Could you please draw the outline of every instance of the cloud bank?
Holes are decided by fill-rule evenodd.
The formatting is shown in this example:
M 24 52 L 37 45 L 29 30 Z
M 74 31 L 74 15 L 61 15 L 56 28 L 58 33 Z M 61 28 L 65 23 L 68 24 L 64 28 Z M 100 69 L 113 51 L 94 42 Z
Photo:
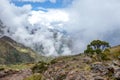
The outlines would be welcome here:
M 120 1 L 118 0 L 79 0 L 75 0 L 70 8 L 68 8 L 68 13 L 70 13 L 70 19 L 68 23 L 66 23 L 67 25 L 68 30 L 74 38 L 71 38 L 76 40 L 75 43 L 76 44 L 74 48 L 78 50 L 74 50 L 76 51 L 81 51 L 85 49 L 85 47 L 91 40 L 96 39 L 100 39 L 105 40 L 111 43 L 111 45 L 116 45 L 120 44 L 120 38 L 118 36 L 120 35 L 119 30 L 120 32 Z
M 1 4 L 0 8 L 1 7 L 2 12 L 0 15 L 0 19 L 5 23 L 7 27 L 5 29 L 5 35 L 9 36 L 18 42 L 22 43 L 29 47 L 30 47 L 34 50 L 41 54 L 45 55 L 46 56 L 50 56 L 66 55 L 71 54 L 70 46 L 69 42 L 70 42 L 69 36 L 66 32 L 63 27 L 64 23 L 68 21 L 69 19 L 68 15 L 64 10 L 48 9 L 47 12 L 45 12 L 41 10 L 37 11 L 31 10 L 31 5 L 26 5 L 22 7 L 18 7 L 6 0 L 2 0 Z M 2 4 L 6 4 L 7 5 L 2 5 Z
M 98 39 L 105 40 L 111 43 L 111 45 L 115 45 L 120 44 L 120 36 L 119 38 L 120 32 L 120 5 L 120 1 L 118 0 L 74 0 L 70 6 L 60 9 L 46 9 L 46 11 L 40 10 L 36 11 L 32 10 L 32 6 L 30 5 L 25 5 L 21 7 L 18 7 L 11 3 L 7 0 L 1 0 L 0 7 L 0 18 L 7 27 L 5 29 L 5 35 L 9 36 L 15 40 L 26 45 L 26 46 L 30 47 L 36 51 L 47 56 L 54 55 L 54 56 L 63 55 L 68 55 L 77 54 L 83 51 L 88 43 L 94 39 Z M 47 1 L 45 0 L 38 0 L 41 1 Z M 55 2 L 54 0 L 52 1 Z

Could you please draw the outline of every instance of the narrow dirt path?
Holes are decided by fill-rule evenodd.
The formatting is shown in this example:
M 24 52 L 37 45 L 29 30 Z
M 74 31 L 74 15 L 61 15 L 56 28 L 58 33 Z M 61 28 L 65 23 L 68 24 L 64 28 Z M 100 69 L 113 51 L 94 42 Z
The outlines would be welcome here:
M 22 80 L 27 77 L 31 75 L 32 75 L 32 71 L 29 69 L 26 69 L 22 70 L 16 73 L 12 74 L 10 74 L 1 78 L 0 79 L 1 80 Z

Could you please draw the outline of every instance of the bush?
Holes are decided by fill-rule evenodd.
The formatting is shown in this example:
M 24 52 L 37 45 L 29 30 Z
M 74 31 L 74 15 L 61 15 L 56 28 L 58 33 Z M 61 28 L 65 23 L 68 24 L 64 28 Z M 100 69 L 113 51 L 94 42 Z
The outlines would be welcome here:
M 45 71 L 46 69 L 47 71 L 48 65 L 48 64 L 44 62 L 41 61 L 39 62 L 33 67 L 32 66 L 32 71 L 35 73 L 41 73 Z
M 87 45 L 87 49 L 83 52 L 88 53 L 92 53 L 90 54 L 97 53 L 98 54 L 104 51 L 108 48 L 110 47 L 109 43 L 104 41 L 98 40 L 94 40 L 89 44 Z
M 96 54 L 99 61 L 100 60 L 102 59 L 103 60 L 107 60 L 108 59 L 106 54 L 104 54 L 104 52 L 108 52 L 109 53 L 110 52 L 108 48 L 110 47 L 109 43 L 104 41 L 98 40 L 94 40 L 89 44 L 87 45 L 87 49 L 83 52 L 90 56 L 92 56 Z
M 1 68 L 0 66 L 0 71 L 2 71 L 6 69 L 2 67 Z

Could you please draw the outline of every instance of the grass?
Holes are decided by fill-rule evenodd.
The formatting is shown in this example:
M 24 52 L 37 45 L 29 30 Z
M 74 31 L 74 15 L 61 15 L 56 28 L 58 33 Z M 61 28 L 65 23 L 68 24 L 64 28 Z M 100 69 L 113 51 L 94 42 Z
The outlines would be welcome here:
M 33 67 L 35 65 L 33 64 L 17 64 L 15 65 L 0 65 L 0 69 L 9 69 L 16 70 L 20 70 Z
M 37 74 L 33 74 L 33 75 L 29 77 L 24 79 L 25 80 L 45 80 L 44 76 L 42 74 L 38 73 Z

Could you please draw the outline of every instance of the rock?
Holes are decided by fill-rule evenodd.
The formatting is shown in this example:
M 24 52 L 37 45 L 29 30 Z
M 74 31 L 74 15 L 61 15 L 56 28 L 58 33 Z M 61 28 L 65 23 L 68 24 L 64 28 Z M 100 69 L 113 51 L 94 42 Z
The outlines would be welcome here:
M 96 80 L 104 80 L 104 78 L 100 76 L 97 76 L 93 79 Z
M 0 71 L 0 78 L 4 77 L 9 75 L 18 73 L 20 71 L 13 70 L 9 69 L 11 70 L 6 70 Z
M 119 61 L 120 60 L 120 56 L 118 56 Z
M 109 73 L 114 73 L 115 71 L 116 70 L 112 67 L 110 66 L 108 67 Z
M 93 60 L 89 57 L 85 57 L 84 59 L 83 57 L 83 62 L 87 63 L 91 63 L 92 61 Z
M 69 73 L 68 74 L 65 80 L 87 80 L 87 79 L 84 73 L 81 73 L 72 71 Z
M 95 63 L 97 64 L 93 64 L 92 63 L 91 68 L 94 74 L 95 73 L 101 73 L 99 74 L 104 75 L 108 73 L 109 73 L 109 72 L 106 66 L 100 63 Z
M 113 64 L 116 66 L 120 67 L 120 62 L 118 61 L 113 61 Z
M 4 77 L 6 75 L 4 71 L 0 71 L 0 78 Z
M 120 80 L 120 69 L 116 70 L 116 72 L 114 74 L 115 79 Z

